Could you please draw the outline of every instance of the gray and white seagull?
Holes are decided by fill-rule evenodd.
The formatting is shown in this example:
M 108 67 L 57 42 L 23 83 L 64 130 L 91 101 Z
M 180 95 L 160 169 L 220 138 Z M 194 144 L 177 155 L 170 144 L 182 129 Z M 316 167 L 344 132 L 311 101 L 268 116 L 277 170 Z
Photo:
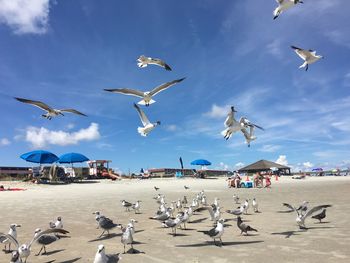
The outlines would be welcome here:
M 143 127 L 139 127 L 137 128 L 138 132 L 142 136 L 146 137 L 155 127 L 161 124 L 160 120 L 154 123 L 151 123 L 148 118 L 142 110 L 138 105 L 134 103 L 134 107 L 135 107 L 138 113 L 140 118 L 143 125 Z
M 309 65 L 314 63 L 320 59 L 324 57 L 320 55 L 316 55 L 316 51 L 312 50 L 306 50 L 295 46 L 291 46 L 292 50 L 293 48 L 294 50 L 298 56 L 304 60 L 304 63 L 298 68 L 305 68 L 305 72 L 306 70 L 307 72 Z
M 137 90 L 128 88 L 108 89 L 103 89 L 106 91 L 114 93 L 120 93 L 122 94 L 134 96 L 142 98 L 142 100 L 138 102 L 138 104 L 148 106 L 156 101 L 151 98 L 160 92 L 184 80 L 186 78 L 182 78 L 180 79 L 174 80 L 160 85 L 153 89 L 154 90 L 144 92 L 142 91 Z
M 276 7 L 273 13 L 274 17 L 273 19 L 275 19 L 283 12 L 298 4 L 299 3 L 303 3 L 303 1 L 299 0 L 276 0 L 278 7 Z
M 163 60 L 156 58 L 147 57 L 143 55 L 142 55 L 137 59 L 138 63 L 137 62 L 138 67 L 142 68 L 146 67 L 150 64 L 156 65 L 162 67 L 168 71 L 170 71 L 172 70 L 169 65 L 164 62 Z
M 61 112 L 67 112 L 83 116 L 88 116 L 74 109 L 55 109 L 40 101 L 31 100 L 22 98 L 19 98 L 15 97 L 15 99 L 23 103 L 31 104 L 32 105 L 38 107 L 47 112 L 44 114 L 42 114 L 42 117 L 47 118 L 45 119 L 51 120 L 53 116 L 54 117 L 61 115 L 63 116 L 65 115 Z

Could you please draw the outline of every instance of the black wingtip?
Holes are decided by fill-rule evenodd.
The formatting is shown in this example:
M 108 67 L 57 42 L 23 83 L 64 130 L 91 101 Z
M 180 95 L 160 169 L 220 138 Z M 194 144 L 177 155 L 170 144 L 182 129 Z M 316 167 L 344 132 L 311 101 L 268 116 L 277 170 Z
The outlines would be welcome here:
M 291 48 L 297 50 L 301 49 L 295 46 L 291 45 Z
M 274 21 L 277 17 L 278 19 L 278 16 L 274 16 L 273 19 Z
M 172 71 L 171 67 L 169 65 L 165 64 L 165 69 L 168 71 Z

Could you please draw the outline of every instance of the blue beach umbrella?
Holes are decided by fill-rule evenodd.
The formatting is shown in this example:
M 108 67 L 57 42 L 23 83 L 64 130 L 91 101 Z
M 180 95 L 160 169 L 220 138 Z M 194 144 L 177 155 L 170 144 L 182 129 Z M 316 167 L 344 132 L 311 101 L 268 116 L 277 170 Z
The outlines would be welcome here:
M 88 158 L 82 154 L 78 153 L 68 153 L 61 155 L 58 160 L 59 163 L 70 163 L 70 164 L 82 162 L 89 161 L 89 158 Z
M 35 150 L 37 151 L 32 151 L 21 155 L 20 158 L 21 158 L 26 161 L 35 163 L 44 164 L 50 164 L 56 162 L 59 158 L 54 154 L 50 152 L 41 150 Z
M 198 159 L 193 161 L 192 160 L 191 165 L 197 165 L 206 166 L 211 165 L 211 161 L 210 163 L 208 160 L 202 159 Z

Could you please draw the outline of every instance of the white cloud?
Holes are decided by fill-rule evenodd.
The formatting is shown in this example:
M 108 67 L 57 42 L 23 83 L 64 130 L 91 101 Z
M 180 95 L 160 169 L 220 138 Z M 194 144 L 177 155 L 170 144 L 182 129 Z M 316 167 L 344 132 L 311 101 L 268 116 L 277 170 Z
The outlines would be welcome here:
M 282 58 L 282 54 L 281 41 L 277 39 L 276 39 L 266 45 L 266 51 L 270 54 L 278 58 Z
M 6 138 L 1 138 L 0 141 L 0 146 L 6 146 L 12 143 Z
M 275 152 L 281 148 L 281 146 L 279 145 L 274 145 L 266 144 L 268 145 L 264 145 L 259 149 L 257 150 L 264 152 Z
M 225 105 L 221 107 L 215 104 L 213 104 L 210 111 L 204 114 L 204 116 L 205 116 L 216 119 L 225 117 L 228 113 L 230 110 L 230 108 L 229 107 Z
M 226 164 L 222 162 L 219 163 L 221 169 L 225 170 L 229 170 L 229 165 Z
M 277 158 L 276 163 L 283 165 L 288 166 L 288 161 L 286 157 L 286 155 L 280 155 L 278 159 Z
M 172 131 L 173 132 L 177 130 L 179 128 L 177 126 L 172 124 L 173 125 L 166 125 L 165 128 L 167 131 Z
M 236 168 L 240 168 L 244 166 L 244 163 L 240 162 L 236 163 L 235 166 Z
M 303 165 L 305 168 L 310 168 L 314 166 L 314 164 L 308 161 L 306 162 L 304 162 Z
M 67 132 L 59 130 L 60 131 L 52 131 L 47 129 L 43 127 L 40 128 L 36 127 L 28 127 L 26 130 L 25 141 L 31 143 L 33 147 L 38 148 L 44 147 L 48 145 L 59 145 L 61 146 L 77 144 L 81 141 L 91 141 L 96 140 L 100 138 L 99 127 L 97 123 L 91 123 L 89 127 L 85 129 L 81 129 L 76 132 Z
M 28 33 L 41 34 L 46 33 L 48 25 L 49 7 L 49 0 L 0 0 L 0 23 L 6 24 L 13 29 L 16 34 L 24 34 Z

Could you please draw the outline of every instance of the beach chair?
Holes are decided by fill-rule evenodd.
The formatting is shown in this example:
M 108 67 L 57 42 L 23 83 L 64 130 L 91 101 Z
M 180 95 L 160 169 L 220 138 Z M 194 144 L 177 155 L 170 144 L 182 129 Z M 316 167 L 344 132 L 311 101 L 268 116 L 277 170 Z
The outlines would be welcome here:
M 178 178 L 182 178 L 184 176 L 181 171 L 177 171 L 175 174 L 175 177 Z

